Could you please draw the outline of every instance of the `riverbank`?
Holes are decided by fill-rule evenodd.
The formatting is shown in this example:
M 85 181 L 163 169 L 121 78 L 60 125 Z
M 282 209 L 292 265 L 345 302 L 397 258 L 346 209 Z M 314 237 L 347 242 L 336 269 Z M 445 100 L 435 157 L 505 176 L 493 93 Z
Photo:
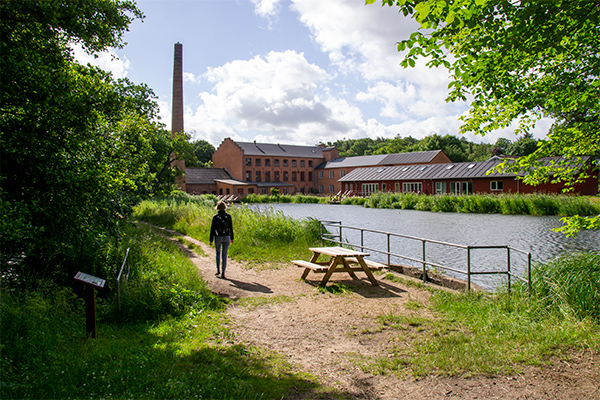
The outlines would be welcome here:
M 499 194 L 495 195 L 485 194 L 457 195 L 424 195 L 412 193 L 391 193 L 375 192 L 366 197 L 351 196 L 330 198 L 306 195 L 249 195 L 241 201 L 245 203 L 326 203 L 348 205 L 360 205 L 371 208 L 382 208 L 441 212 L 491 214 L 545 216 L 549 215 L 568 216 L 588 216 L 600 214 L 600 198 L 587 196 L 531 194 Z

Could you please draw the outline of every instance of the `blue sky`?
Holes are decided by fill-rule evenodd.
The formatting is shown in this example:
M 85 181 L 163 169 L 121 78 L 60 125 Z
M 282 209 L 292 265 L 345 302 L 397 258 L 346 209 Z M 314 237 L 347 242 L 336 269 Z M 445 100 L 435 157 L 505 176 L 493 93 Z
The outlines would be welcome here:
M 364 6 L 364 0 L 137 0 L 137 5 L 145 15 L 144 21 L 135 20 L 125 36 L 126 46 L 94 59 L 76 50 L 76 58 L 82 63 L 91 62 L 113 72 L 116 77 L 127 77 L 135 83 L 144 83 L 153 89 L 158 98 L 163 123 L 170 129 L 170 117 L 174 44 L 179 41 L 183 46 L 185 129 L 193 138 L 206 140 L 217 147 L 226 136 L 235 140 L 308 145 L 342 139 L 407 137 L 421 138 L 436 133 L 458 135 L 459 118 L 468 108 L 467 103 L 445 103 L 449 76 L 444 69 L 429 69 L 422 63 L 415 68 L 404 69 L 399 66 L 403 56 L 396 51 L 396 42 L 408 37 L 417 27 L 415 22 L 398 14 L 397 9 L 376 5 Z M 471 141 L 493 143 L 500 137 L 516 140 L 511 129 L 484 136 L 465 135 Z M 542 137 L 549 127 L 549 121 L 542 121 L 534 136 Z

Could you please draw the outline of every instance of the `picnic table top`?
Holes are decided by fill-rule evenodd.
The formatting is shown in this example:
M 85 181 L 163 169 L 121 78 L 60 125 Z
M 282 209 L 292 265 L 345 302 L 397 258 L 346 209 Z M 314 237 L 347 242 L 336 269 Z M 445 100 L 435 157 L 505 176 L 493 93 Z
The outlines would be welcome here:
M 333 247 L 314 247 L 308 249 L 316 253 L 324 254 L 326 255 L 333 256 L 354 257 L 358 256 L 360 257 L 369 255 L 369 253 L 358 251 L 351 249 L 344 248 L 339 246 Z

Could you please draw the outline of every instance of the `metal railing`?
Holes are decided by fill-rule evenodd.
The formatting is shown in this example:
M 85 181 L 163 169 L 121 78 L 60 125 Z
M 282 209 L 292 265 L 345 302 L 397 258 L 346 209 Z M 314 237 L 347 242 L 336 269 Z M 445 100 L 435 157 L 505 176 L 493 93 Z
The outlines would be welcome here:
M 130 271 L 130 268 L 129 263 L 127 263 L 128 256 L 130 248 L 127 248 L 125 256 L 121 267 L 117 277 L 117 292 L 118 310 L 120 313 L 121 309 L 121 303 L 120 284 L 124 269 L 127 264 L 127 271 L 125 275 L 125 279 L 127 282 Z
M 428 266 L 460 274 L 467 275 L 467 290 L 471 291 L 472 276 L 477 275 L 496 275 L 501 274 L 507 276 L 507 288 L 510 292 L 511 286 L 511 279 L 514 278 L 527 284 L 529 292 L 531 292 L 531 253 L 505 245 L 493 246 L 479 246 L 461 245 L 389 232 L 341 225 L 341 221 L 336 221 L 320 220 L 320 226 L 326 230 L 320 232 L 321 240 L 334 243 L 341 245 L 347 245 L 358 248 L 362 251 L 366 250 L 379 253 L 387 256 L 387 265 L 391 266 L 391 258 L 394 257 L 414 262 L 422 266 L 422 279 L 426 283 Z M 427 260 L 427 244 L 433 244 L 466 250 L 466 265 L 464 270 L 443 265 L 433 262 Z M 506 249 L 506 269 L 501 271 L 474 271 L 472 264 L 472 252 L 479 249 Z M 392 252 L 391 237 L 420 241 L 422 250 L 421 258 L 417 258 Z M 512 272 L 512 267 L 511 252 L 519 253 L 526 256 L 526 269 L 527 277 L 526 279 Z M 365 245 L 365 233 L 374 234 L 385 235 L 387 239 L 387 250 L 373 248 Z M 352 243 L 345 241 L 342 234 L 344 229 L 358 231 L 360 232 L 360 243 Z M 328 227 L 337 229 L 338 233 L 332 233 L 327 230 Z

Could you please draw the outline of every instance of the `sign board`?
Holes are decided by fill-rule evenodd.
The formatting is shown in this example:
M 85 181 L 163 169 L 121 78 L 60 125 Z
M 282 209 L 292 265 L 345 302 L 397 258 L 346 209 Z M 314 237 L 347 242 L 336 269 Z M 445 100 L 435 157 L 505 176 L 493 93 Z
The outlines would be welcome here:
M 78 271 L 76 275 L 74 278 L 75 280 L 83 282 L 87 284 L 89 284 L 99 288 L 103 288 L 105 284 L 105 280 L 102 279 L 85 273 L 79 272 Z

